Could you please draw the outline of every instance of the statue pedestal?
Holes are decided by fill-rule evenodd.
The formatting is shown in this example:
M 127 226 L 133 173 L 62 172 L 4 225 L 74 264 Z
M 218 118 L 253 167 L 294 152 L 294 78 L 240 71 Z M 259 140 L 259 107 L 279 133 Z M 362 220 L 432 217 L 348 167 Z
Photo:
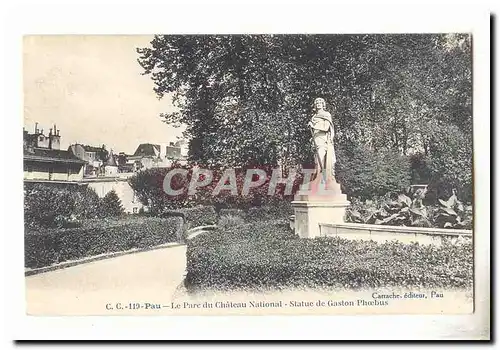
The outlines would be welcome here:
M 332 177 L 323 182 L 320 176 L 305 186 L 309 186 L 305 193 L 298 192 L 291 204 L 294 209 L 295 219 L 294 225 L 295 233 L 302 238 L 312 238 L 320 236 L 320 223 L 343 223 L 346 209 L 351 203 L 347 200 L 346 195 L 341 192 L 340 185 Z

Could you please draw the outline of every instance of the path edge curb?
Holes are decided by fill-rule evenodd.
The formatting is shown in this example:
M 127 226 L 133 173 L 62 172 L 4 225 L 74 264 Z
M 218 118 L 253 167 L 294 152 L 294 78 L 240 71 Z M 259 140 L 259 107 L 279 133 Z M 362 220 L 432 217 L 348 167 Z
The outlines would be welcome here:
M 201 234 L 210 232 L 216 230 L 218 226 L 216 225 L 202 225 L 204 226 L 200 226 L 189 229 L 186 233 L 185 240 L 188 241 L 192 239 Z

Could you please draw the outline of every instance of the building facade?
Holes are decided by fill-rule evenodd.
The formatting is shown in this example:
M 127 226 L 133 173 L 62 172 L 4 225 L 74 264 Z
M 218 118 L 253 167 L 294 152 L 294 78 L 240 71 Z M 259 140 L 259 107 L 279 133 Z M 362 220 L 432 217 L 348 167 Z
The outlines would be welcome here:
M 154 168 L 167 167 L 174 162 L 187 163 L 187 142 L 181 141 L 162 144 L 155 144 L 145 143 L 139 145 L 132 156 L 121 153 L 115 155 L 111 149 L 105 158 L 106 151 L 104 147 L 96 147 L 79 144 L 71 144 L 66 151 L 60 149 L 61 142 L 60 131 L 56 127 L 50 128 L 48 135 L 38 128 L 38 123 L 36 123 L 33 134 L 23 129 L 24 167 L 24 181 L 46 183 L 57 185 L 68 184 L 72 185 L 87 186 L 95 190 L 99 197 L 103 197 L 112 190 L 116 192 L 126 213 L 137 213 L 142 209 L 146 209 L 138 199 L 128 180 L 132 176 L 138 171 Z
M 128 182 L 129 174 L 116 174 L 116 176 L 107 176 L 95 178 L 84 178 L 82 182 L 95 191 L 100 198 L 102 198 L 108 193 L 113 190 L 116 192 L 126 213 L 133 214 L 138 213 L 144 206 L 138 199 L 134 191 Z
M 102 154 L 107 151 L 105 151 L 104 147 L 96 147 L 87 145 L 77 144 L 73 144 L 69 146 L 68 150 L 72 152 L 75 156 L 85 162 L 84 172 L 85 176 L 98 176 L 103 164 Z
M 70 151 L 60 150 L 60 137 L 59 132 L 54 124 L 54 129 L 51 128 L 48 135 L 44 135 L 43 130 L 38 130 L 38 124 L 36 124 L 34 133 L 30 134 L 27 130 L 23 130 L 23 152 L 24 180 L 30 182 L 77 182 L 83 179 L 84 167 L 85 162 L 79 159 Z
M 144 143 L 139 145 L 133 155 L 127 156 L 126 161 L 127 165 L 132 168 L 135 172 L 148 169 L 155 168 L 167 167 L 171 166 L 174 162 L 178 162 L 182 164 L 187 164 L 187 142 L 183 140 L 179 141 L 159 144 Z

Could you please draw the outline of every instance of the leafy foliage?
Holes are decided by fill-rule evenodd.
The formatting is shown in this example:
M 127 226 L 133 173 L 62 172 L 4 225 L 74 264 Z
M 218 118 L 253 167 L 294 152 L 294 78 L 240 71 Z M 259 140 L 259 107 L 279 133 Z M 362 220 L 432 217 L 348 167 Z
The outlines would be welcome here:
M 157 35 L 149 47 L 139 48 L 139 63 L 155 84 L 154 90 L 160 98 L 171 96 L 178 111 L 161 115 L 167 123 L 187 125 L 186 136 L 191 140 L 189 153 L 191 161 L 212 165 L 281 164 L 286 169 L 302 164 L 312 164 L 313 158 L 307 121 L 310 117 L 312 99 L 321 95 L 331 104 L 327 107 L 332 114 L 336 133 L 335 139 L 336 149 L 347 149 L 352 145 L 360 145 L 383 159 L 388 153 L 406 157 L 418 153 L 423 154 L 431 172 L 430 184 L 450 183 L 471 197 L 472 122 L 471 36 L 460 34 L 420 35 Z M 385 170 L 365 164 L 359 156 L 347 155 L 339 160 L 344 172 L 346 191 L 355 195 L 372 196 L 389 189 L 396 190 L 407 181 L 401 164 L 384 180 Z M 367 177 L 374 175 L 383 188 L 361 188 L 358 177 Z M 369 175 L 348 173 L 351 161 L 362 167 Z
M 261 221 L 248 224 L 242 224 L 238 222 L 212 233 L 196 237 L 188 243 L 186 287 L 191 291 L 211 289 L 231 290 L 240 289 L 276 289 L 294 287 L 367 288 L 388 287 L 393 286 L 437 288 L 470 287 L 473 282 L 473 268 L 472 244 L 468 243 L 457 245 L 445 244 L 439 247 L 431 245 L 407 244 L 392 242 L 381 244 L 371 241 L 352 241 L 338 238 L 298 239 L 291 233 L 281 221 Z
M 77 217 L 83 219 L 87 219 L 98 218 L 103 216 L 103 212 L 101 210 L 101 201 L 98 195 L 91 187 L 85 187 L 79 191 L 74 192 L 75 200 L 73 214 Z
M 219 211 L 219 215 L 221 218 L 225 216 L 238 217 L 243 219 L 246 218 L 246 213 L 245 211 L 241 209 L 231 208 L 224 208 Z
M 26 227 L 47 226 L 62 226 L 66 220 L 69 220 L 74 210 L 75 202 L 71 192 L 67 189 L 62 189 L 37 184 L 33 186 L 25 185 L 24 194 L 24 222 Z
M 346 212 L 346 221 L 356 223 L 404 226 L 467 229 L 472 229 L 472 206 L 464 206 L 457 198 L 454 193 L 447 201 L 439 200 L 440 205 L 436 206 L 424 205 L 423 202 L 426 194 L 424 190 L 417 190 L 410 198 L 407 194 L 392 192 L 378 200 L 368 200 L 364 202 L 357 200 L 353 200 L 351 205 Z
M 276 201 L 267 205 L 259 207 L 253 207 L 248 210 L 246 218 L 247 222 L 256 221 L 262 221 L 277 220 L 281 219 L 281 220 L 289 218 L 294 212 L 290 201 Z
M 438 227 L 449 228 L 472 228 L 472 206 L 464 206 L 462 202 L 458 200 L 456 194 L 456 190 L 453 190 L 453 194 L 447 201 L 439 200 L 440 204 L 439 208 L 435 213 L 435 221 Z
M 213 179 L 210 184 L 197 189 L 196 193 L 189 195 L 188 190 L 192 176 L 198 176 L 202 180 L 202 174 L 197 174 L 195 164 L 184 166 L 174 164 L 171 168 L 152 168 L 137 173 L 128 180 L 141 202 L 149 207 L 150 211 L 155 215 L 159 215 L 166 210 L 170 210 L 204 205 L 214 206 L 218 213 L 222 209 L 234 208 L 246 210 L 252 207 L 290 201 L 302 182 L 302 178 L 297 175 L 290 195 L 286 193 L 284 184 L 277 185 L 273 196 L 269 196 L 268 192 L 272 171 L 271 167 L 259 167 L 267 174 L 261 186 L 250 189 L 248 194 L 241 195 L 247 169 L 256 169 L 252 166 L 236 168 L 235 175 L 237 191 L 233 193 L 228 190 L 223 190 L 214 195 L 214 190 L 224 174 L 224 169 L 220 167 L 201 167 L 213 171 Z M 168 195 L 163 188 L 163 182 L 168 172 L 181 167 L 188 172 L 185 176 L 178 174 L 172 177 L 172 181 L 170 185 L 173 190 L 178 190 L 182 189 L 182 193 L 175 195 Z
M 212 225 L 216 224 L 217 220 L 217 214 L 213 206 L 197 206 L 190 208 L 184 208 L 173 210 L 166 210 L 160 215 L 163 217 L 168 217 L 177 216 L 182 217 L 186 225 L 186 229 L 206 225 Z
M 394 193 L 389 193 L 379 205 L 378 209 L 371 208 L 365 211 L 365 219 L 358 210 L 351 208 L 347 212 L 347 222 L 353 222 L 371 224 L 407 226 L 430 227 L 433 226 L 429 220 L 427 208 L 422 203 L 423 193 L 416 193 L 413 199 L 402 193 L 398 195 Z
M 107 217 L 114 217 L 122 215 L 124 212 L 124 210 L 122 206 L 121 201 L 118 196 L 114 190 L 112 190 L 109 192 L 103 197 L 101 207 L 102 212 L 103 210 L 103 215 Z
M 240 215 L 235 215 L 231 214 L 227 213 L 229 214 L 222 215 L 219 220 L 218 223 L 218 228 L 225 230 L 230 229 L 237 226 L 243 225 L 245 222 L 244 218 Z
M 390 150 L 382 150 L 378 152 L 371 150 L 364 146 L 357 146 L 347 150 L 341 149 L 339 153 L 339 162 L 336 172 L 338 178 L 343 187 L 345 193 L 350 197 L 354 197 L 364 199 L 369 199 L 375 196 L 381 196 L 390 191 L 399 191 L 407 188 L 410 184 L 410 164 L 407 157 Z
M 456 126 L 450 126 L 446 127 L 442 127 L 434 133 L 439 134 L 432 146 L 433 151 L 429 157 L 428 162 L 431 175 L 431 188 L 435 189 L 437 198 L 451 195 L 453 189 L 458 189 L 463 196 L 467 201 L 472 201 L 472 152 L 468 151 L 472 149 L 472 134 L 467 134 L 462 131 Z
M 163 181 L 169 169 L 161 168 L 151 168 L 136 173 L 128 181 L 131 186 L 142 204 L 148 206 L 149 212 L 156 215 L 160 213 L 165 209 L 171 209 L 183 207 L 186 203 L 182 202 L 179 203 L 174 199 L 183 200 L 183 198 L 177 197 L 173 199 L 168 198 L 163 190 Z M 182 181 L 179 176 L 174 176 L 172 184 L 173 189 L 177 189 L 176 182 L 174 181 Z M 184 182 L 179 187 L 185 186 Z
M 82 220 L 100 218 L 119 215 L 124 211 L 121 207 L 119 198 L 114 191 L 101 199 L 93 189 L 88 187 L 71 187 L 40 184 L 25 184 L 24 189 L 24 223 L 27 228 L 50 227 L 67 228 L 80 226 Z

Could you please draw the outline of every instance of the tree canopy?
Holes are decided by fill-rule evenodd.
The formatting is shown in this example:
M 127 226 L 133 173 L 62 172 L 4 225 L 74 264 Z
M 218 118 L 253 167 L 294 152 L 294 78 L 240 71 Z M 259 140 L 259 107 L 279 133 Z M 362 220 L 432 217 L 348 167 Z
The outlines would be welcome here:
M 467 187 L 471 182 L 472 158 L 472 111 L 471 48 L 470 35 L 450 34 L 429 35 L 405 34 L 401 35 L 156 35 L 148 47 L 138 49 L 140 65 L 155 84 L 154 90 L 159 98 L 171 97 L 178 111 L 160 116 L 168 123 L 184 123 L 187 127 L 186 136 L 191 140 L 189 154 L 191 161 L 211 165 L 240 165 L 257 164 L 294 166 L 313 162 L 310 133 L 306 125 L 312 113 L 312 103 L 315 97 L 324 97 L 334 120 L 336 147 L 343 156 L 339 161 L 345 168 L 358 157 L 366 156 L 366 151 L 403 157 L 410 167 L 409 157 L 422 154 L 432 182 L 446 181 L 457 187 Z M 372 161 L 385 161 L 380 156 Z

